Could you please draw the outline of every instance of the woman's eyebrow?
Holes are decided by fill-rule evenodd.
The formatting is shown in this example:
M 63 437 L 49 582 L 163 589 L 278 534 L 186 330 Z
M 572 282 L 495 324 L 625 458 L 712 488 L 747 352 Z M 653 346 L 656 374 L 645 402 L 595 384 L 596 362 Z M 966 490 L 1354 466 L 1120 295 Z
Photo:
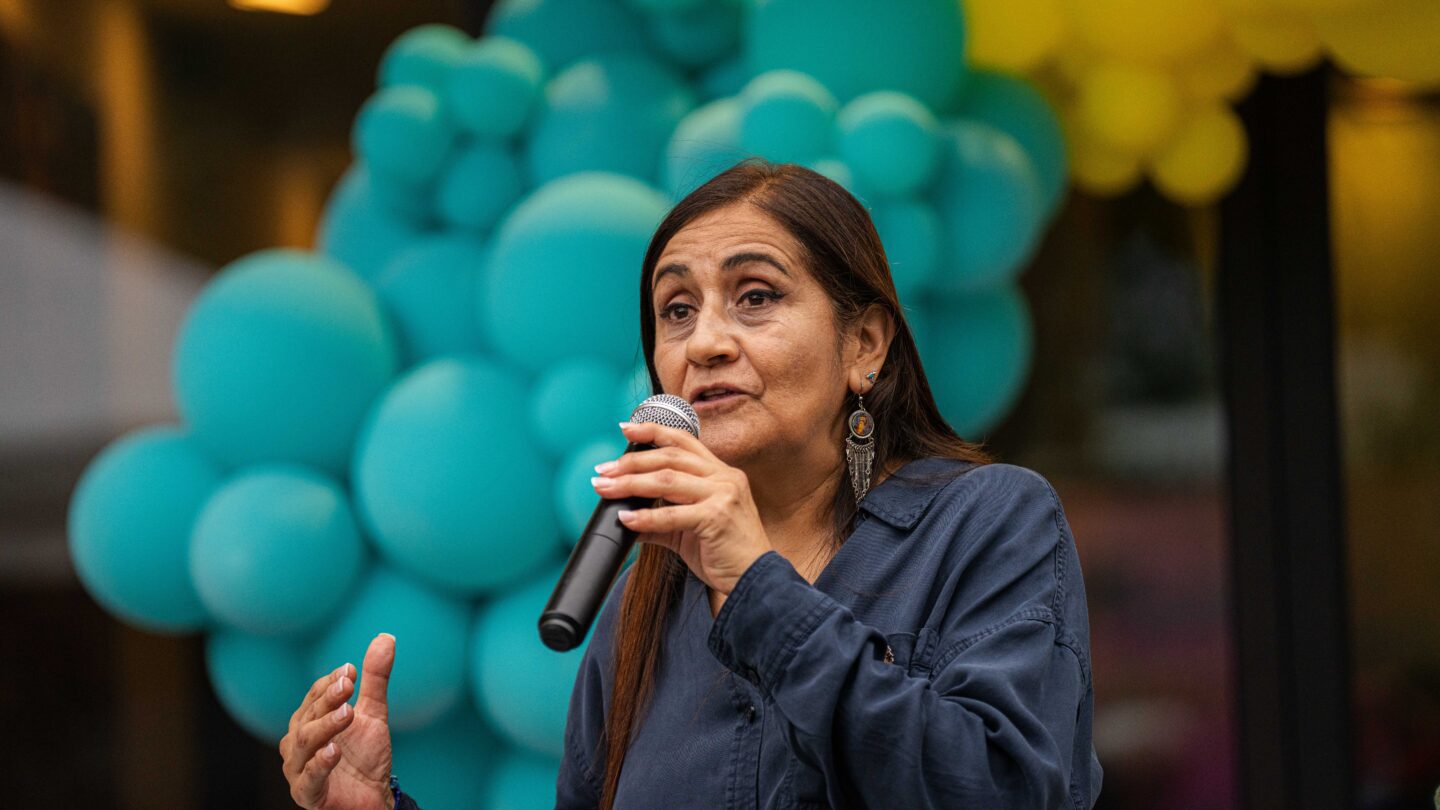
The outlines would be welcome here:
M 727 270 L 751 262 L 760 262 L 770 264 L 786 276 L 790 275 L 781 262 L 768 254 L 754 251 L 747 251 L 734 254 L 726 258 L 722 263 L 722 270 Z M 688 266 L 680 263 L 670 263 L 661 268 L 656 274 L 652 282 L 652 287 L 656 284 L 667 274 L 674 274 L 683 278 L 689 271 Z

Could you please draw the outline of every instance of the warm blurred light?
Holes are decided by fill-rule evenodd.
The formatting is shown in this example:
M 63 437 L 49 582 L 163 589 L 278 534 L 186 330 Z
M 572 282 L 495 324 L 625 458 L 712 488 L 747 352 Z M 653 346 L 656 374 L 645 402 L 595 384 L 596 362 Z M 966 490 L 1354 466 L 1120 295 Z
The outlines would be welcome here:
M 302 15 L 314 15 L 323 11 L 329 6 L 329 0 L 229 0 L 229 4 L 236 9 L 251 11 L 264 11 Z
M 32 21 L 28 10 L 20 0 L 0 0 L 0 35 L 9 40 L 13 43 L 27 38 L 32 27 Z

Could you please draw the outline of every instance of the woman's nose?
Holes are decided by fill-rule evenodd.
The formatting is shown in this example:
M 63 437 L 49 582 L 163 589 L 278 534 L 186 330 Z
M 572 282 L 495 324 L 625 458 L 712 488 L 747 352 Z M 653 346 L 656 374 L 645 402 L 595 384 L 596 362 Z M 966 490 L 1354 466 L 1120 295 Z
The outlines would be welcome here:
M 708 305 L 696 314 L 696 323 L 686 343 L 687 359 L 698 365 L 709 365 L 719 361 L 733 359 L 738 353 L 738 345 L 731 330 L 732 325 L 726 313 Z

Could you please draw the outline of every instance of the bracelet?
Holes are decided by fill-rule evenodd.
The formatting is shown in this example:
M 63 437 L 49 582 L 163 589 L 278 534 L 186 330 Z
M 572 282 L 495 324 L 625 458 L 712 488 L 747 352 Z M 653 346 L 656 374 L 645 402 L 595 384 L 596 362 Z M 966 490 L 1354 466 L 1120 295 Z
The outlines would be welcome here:
M 389 778 L 389 786 L 392 794 L 393 802 L 393 807 L 396 810 L 400 807 L 400 785 L 398 777 L 392 772 Z

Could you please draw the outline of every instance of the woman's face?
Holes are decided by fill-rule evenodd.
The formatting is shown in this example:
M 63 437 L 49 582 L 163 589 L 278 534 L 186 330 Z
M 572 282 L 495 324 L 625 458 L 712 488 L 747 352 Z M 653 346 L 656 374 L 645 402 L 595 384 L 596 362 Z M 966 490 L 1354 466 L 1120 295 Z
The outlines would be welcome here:
M 702 442 L 725 463 L 742 467 L 759 460 L 815 458 L 817 453 L 840 452 L 835 439 L 849 382 L 837 342 L 837 328 L 829 298 L 804 263 L 802 247 L 782 226 L 751 204 L 742 202 L 717 209 L 693 220 L 672 237 L 657 262 L 651 291 L 656 319 L 654 364 L 665 392 L 681 396 L 693 404 L 700 418 Z M 734 393 L 709 401 L 702 390 L 720 385 Z

